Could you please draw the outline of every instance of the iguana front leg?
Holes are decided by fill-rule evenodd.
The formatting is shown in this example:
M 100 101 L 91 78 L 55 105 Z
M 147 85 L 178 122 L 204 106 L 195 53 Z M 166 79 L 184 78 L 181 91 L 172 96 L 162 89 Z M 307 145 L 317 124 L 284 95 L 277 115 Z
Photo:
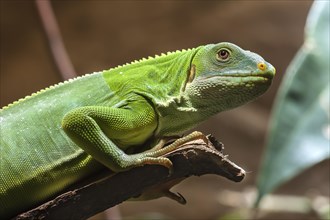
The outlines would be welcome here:
M 129 155 L 124 152 L 126 146 L 127 147 L 142 144 L 152 135 L 157 125 L 157 118 L 151 105 L 145 100 L 132 101 L 127 108 L 118 108 L 102 106 L 90 106 L 74 109 L 66 114 L 62 122 L 62 127 L 68 136 L 81 148 L 95 159 L 115 172 L 123 171 L 136 166 L 140 166 L 146 164 L 158 164 L 171 168 L 172 162 L 166 158 L 147 157 L 142 154 L 134 155 Z
M 125 147 L 143 144 L 153 133 L 157 126 L 157 118 L 153 108 L 146 100 L 139 100 L 132 103 L 126 108 L 118 108 L 102 106 L 93 106 L 81 107 L 73 110 L 66 114 L 62 122 L 62 127 L 68 136 L 81 148 L 95 159 L 115 172 L 123 171 L 137 166 L 141 166 L 147 164 L 155 164 L 164 166 L 170 169 L 172 168 L 172 164 L 170 160 L 161 156 L 179 147 L 182 143 L 192 139 L 197 135 L 192 135 L 179 139 L 172 144 L 164 148 L 159 149 L 162 144 L 158 144 L 155 148 L 145 152 L 129 155 L 124 152 Z

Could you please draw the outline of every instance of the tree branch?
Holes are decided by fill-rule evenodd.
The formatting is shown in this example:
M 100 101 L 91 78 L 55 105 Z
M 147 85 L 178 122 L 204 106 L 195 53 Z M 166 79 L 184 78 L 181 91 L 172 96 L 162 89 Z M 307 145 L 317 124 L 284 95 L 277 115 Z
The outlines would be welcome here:
M 176 197 L 177 202 L 186 203 L 181 195 L 176 195 L 173 193 L 169 193 L 168 189 L 175 185 L 187 177 L 194 175 L 198 176 L 206 174 L 214 174 L 222 176 L 235 182 L 241 181 L 245 175 L 245 171 L 241 168 L 229 160 L 226 156 L 222 154 L 223 146 L 222 144 L 209 135 L 206 140 L 200 139 L 183 144 L 180 148 L 166 155 L 173 163 L 173 172 L 169 175 L 168 170 L 162 166 L 150 165 L 134 168 L 128 171 L 114 174 L 107 172 L 103 173 L 90 179 L 91 183 L 82 187 L 69 191 L 38 207 L 16 217 L 16 219 L 21 219 L 25 218 L 34 219 L 85 219 L 120 203 L 130 198 L 147 194 L 148 198 L 154 195 L 158 196 L 162 193 L 167 195 Z

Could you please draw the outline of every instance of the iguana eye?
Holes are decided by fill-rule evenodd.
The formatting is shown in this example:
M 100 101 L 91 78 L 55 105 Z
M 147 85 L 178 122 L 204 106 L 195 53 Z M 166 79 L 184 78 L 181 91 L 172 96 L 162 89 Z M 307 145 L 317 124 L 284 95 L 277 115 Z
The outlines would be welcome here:
M 229 59 L 230 55 L 230 53 L 228 49 L 222 48 L 224 49 L 220 49 L 217 54 L 217 58 L 216 56 L 217 60 L 224 62 L 222 61 L 227 61 Z

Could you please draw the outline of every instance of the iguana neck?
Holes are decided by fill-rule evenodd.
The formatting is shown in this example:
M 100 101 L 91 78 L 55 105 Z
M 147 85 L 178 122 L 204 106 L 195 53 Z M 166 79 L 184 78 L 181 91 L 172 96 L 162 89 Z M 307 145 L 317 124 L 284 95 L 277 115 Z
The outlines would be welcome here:
M 185 85 L 189 69 L 194 55 L 199 48 L 192 49 L 167 53 L 159 56 L 151 57 L 130 63 L 132 64 L 117 67 L 104 72 L 104 77 L 111 89 L 117 92 L 120 96 L 125 97 L 132 92 L 139 95 L 143 96 L 149 100 L 155 105 L 164 105 L 164 106 L 174 98 L 179 98 L 183 86 Z
M 178 99 L 174 98 L 171 102 L 167 103 L 167 106 L 156 106 L 155 110 L 159 116 L 158 119 L 158 126 L 155 133 L 155 136 L 170 136 L 182 134 L 185 131 L 194 127 L 206 119 L 215 114 L 219 112 L 219 109 L 212 107 L 213 111 L 210 110 L 210 108 L 195 108 L 187 97 L 182 96 Z

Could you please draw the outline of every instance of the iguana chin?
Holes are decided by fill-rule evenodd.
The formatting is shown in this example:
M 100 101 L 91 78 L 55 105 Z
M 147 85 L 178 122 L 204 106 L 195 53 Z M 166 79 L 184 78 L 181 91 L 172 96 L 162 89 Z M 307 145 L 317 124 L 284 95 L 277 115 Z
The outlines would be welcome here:
M 201 133 L 195 132 L 166 147 L 162 148 L 164 138 L 177 135 L 190 129 L 209 117 L 222 111 L 241 105 L 254 99 L 266 91 L 270 85 L 275 72 L 274 67 L 257 54 L 244 50 L 233 44 L 224 42 L 202 46 L 193 49 L 171 52 L 152 58 L 144 59 L 108 70 L 85 75 L 47 88 L 9 105 L 0 110 L 1 136 L 1 158 L 0 219 L 6 219 L 33 207 L 58 193 L 66 187 L 99 170 L 105 166 L 115 172 L 120 172 L 138 166 L 149 164 L 158 164 L 171 168 L 172 164 L 170 160 L 161 156 L 176 148 L 181 143 L 198 137 Z M 125 153 L 129 149 L 138 149 L 132 154 Z M 140 152 L 141 146 L 150 150 Z M 155 143 L 150 146 L 144 146 L 146 143 Z

